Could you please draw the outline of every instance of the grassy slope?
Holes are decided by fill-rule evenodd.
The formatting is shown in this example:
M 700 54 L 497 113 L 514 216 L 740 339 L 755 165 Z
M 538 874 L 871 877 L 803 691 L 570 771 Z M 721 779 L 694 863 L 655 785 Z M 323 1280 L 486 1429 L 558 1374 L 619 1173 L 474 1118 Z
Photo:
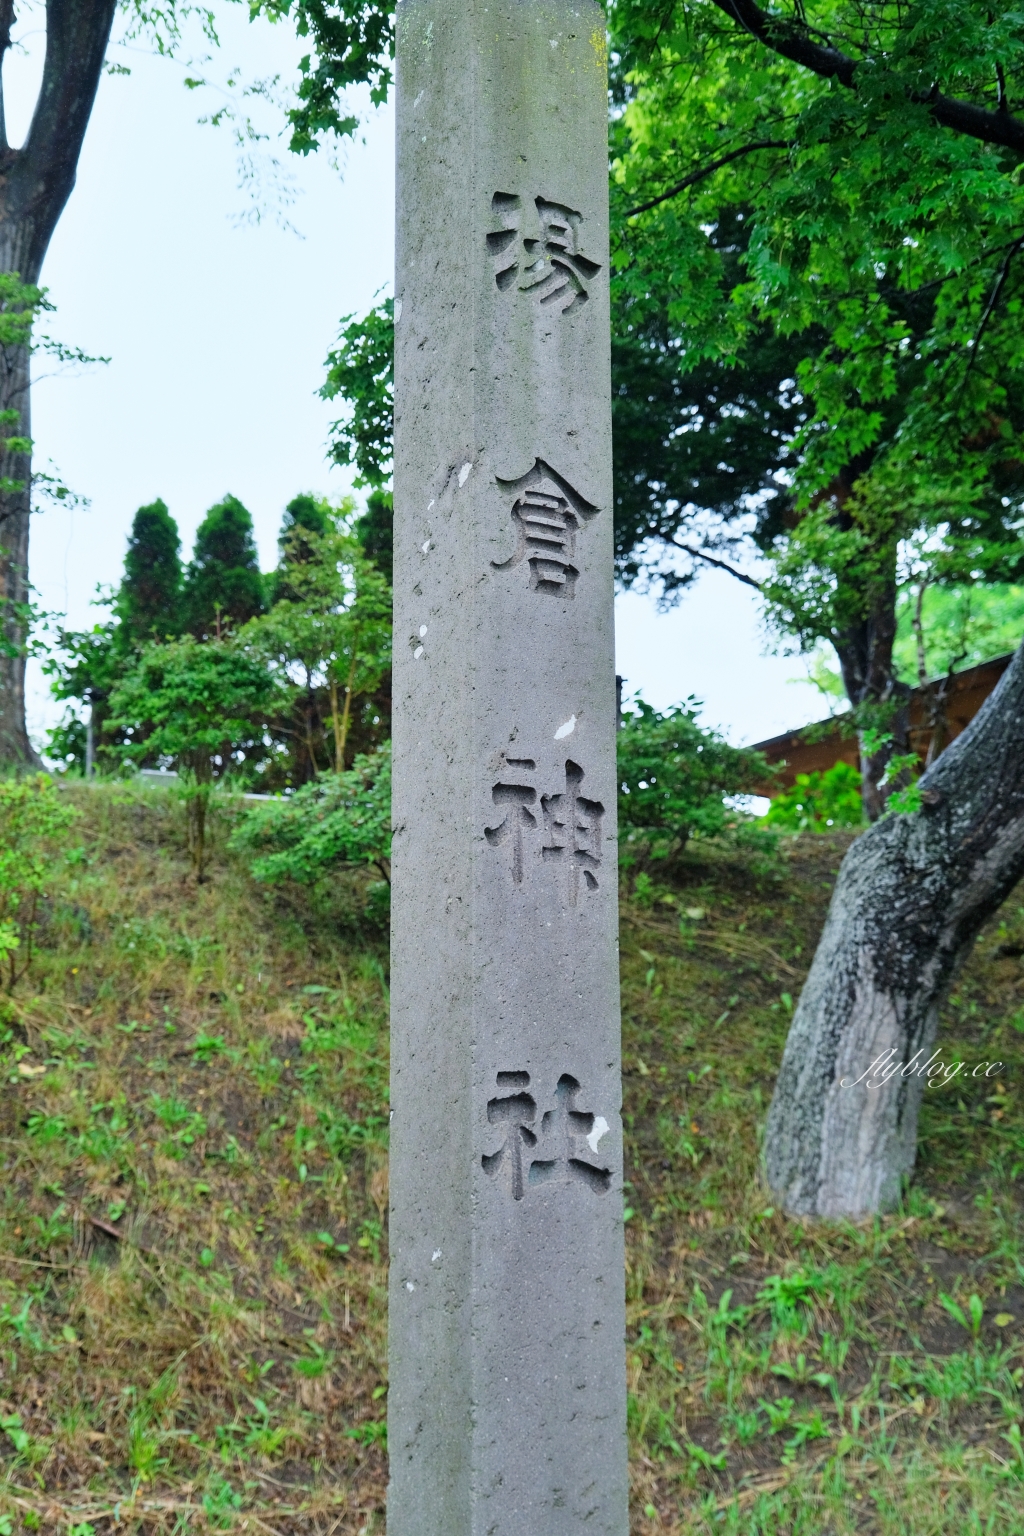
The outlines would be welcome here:
M 186 876 L 178 809 L 165 792 L 83 788 L 70 792 L 85 813 L 74 837 L 84 852 L 54 887 L 37 962 L 12 1003 L 0 1088 L 0 1527 L 97 1534 L 117 1530 L 250 1530 L 352 1534 L 384 1531 L 386 952 L 381 934 L 358 924 L 358 891 L 341 886 L 330 909 L 261 892 L 226 858 L 198 891 Z M 690 857 L 680 884 L 623 901 L 624 1048 L 629 1168 L 629 1340 L 634 1531 L 867 1532 L 1024 1531 L 1024 1465 L 1015 1442 L 1024 1367 L 1024 1244 L 1015 1181 L 1024 1169 L 1024 1116 L 1017 1104 L 1024 1045 L 1024 912 L 1017 897 L 985 936 L 946 1013 L 942 1037 L 969 1059 L 1003 1059 L 1000 1083 L 948 1089 L 927 1107 L 918 1175 L 906 1209 L 870 1227 L 803 1230 L 773 1214 L 756 1180 L 757 1140 L 792 1003 L 813 948 L 843 844 L 839 839 L 799 839 L 773 874 L 723 852 Z M 938 1293 L 985 1307 L 975 1338 L 936 1301 Z

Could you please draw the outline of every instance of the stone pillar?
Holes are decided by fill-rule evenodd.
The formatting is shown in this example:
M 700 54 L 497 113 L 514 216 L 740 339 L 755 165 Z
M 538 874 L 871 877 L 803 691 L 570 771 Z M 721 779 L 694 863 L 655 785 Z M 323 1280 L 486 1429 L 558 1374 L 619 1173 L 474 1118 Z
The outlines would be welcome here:
M 396 343 L 394 770 L 389 1536 L 625 1536 L 627 1529 L 617 901 L 605 33 L 602 9 L 585 0 L 399 0 Z

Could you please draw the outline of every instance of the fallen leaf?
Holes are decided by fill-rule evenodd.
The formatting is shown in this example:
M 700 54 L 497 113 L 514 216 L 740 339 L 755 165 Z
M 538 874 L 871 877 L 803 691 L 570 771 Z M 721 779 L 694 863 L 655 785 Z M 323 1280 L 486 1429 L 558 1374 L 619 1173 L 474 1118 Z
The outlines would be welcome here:
M 20 1076 L 30 1079 L 41 1075 L 45 1073 L 46 1069 L 45 1065 L 34 1066 L 24 1062 L 19 1062 L 18 1067 L 18 1072 Z

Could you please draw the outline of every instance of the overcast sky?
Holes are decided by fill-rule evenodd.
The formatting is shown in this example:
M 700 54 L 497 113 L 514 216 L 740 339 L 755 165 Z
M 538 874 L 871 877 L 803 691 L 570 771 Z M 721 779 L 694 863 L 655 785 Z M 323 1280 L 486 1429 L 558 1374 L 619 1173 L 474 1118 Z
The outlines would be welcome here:
M 364 312 L 391 280 L 393 256 L 393 119 L 390 109 L 367 115 L 364 142 L 352 146 L 338 169 L 322 154 L 298 161 L 273 134 L 260 153 L 277 157 L 297 196 L 285 213 L 295 230 L 282 228 L 272 184 L 256 204 L 239 180 L 238 150 L 230 125 L 213 128 L 197 120 L 228 100 L 216 90 L 186 90 L 186 64 L 153 57 L 139 46 L 110 52 L 132 74 L 105 76 L 87 134 L 76 186 L 52 243 L 42 278 L 57 309 L 47 325 L 53 335 L 111 363 L 49 377 L 45 359 L 37 359 L 33 428 L 37 469 L 52 461 L 89 509 L 50 508 L 33 520 L 31 572 L 42 606 L 83 627 L 100 616 L 90 605 L 97 586 L 118 581 L 131 518 L 139 505 L 161 495 L 180 524 L 186 553 L 205 509 L 230 490 L 253 514 L 264 569 L 272 566 L 282 507 L 300 489 L 338 496 L 349 488 L 345 474 L 327 467 L 323 450 L 333 409 L 316 398 L 326 354 L 344 314 Z M 649 600 L 628 594 L 618 604 L 618 668 L 628 683 L 661 709 L 694 693 L 705 702 L 705 719 L 738 742 L 757 740 L 826 713 L 795 659 L 765 656 L 754 594 L 728 577 L 709 572 L 674 613 L 659 615 Z M 290 80 L 301 49 L 285 28 L 247 24 L 241 6 L 223 13 L 222 47 L 208 72 L 220 78 L 238 65 L 249 82 L 278 73 Z M 12 143 L 24 132 L 38 75 L 41 14 L 23 12 L 24 53 L 5 68 L 5 94 Z M 29 725 L 38 740 L 55 714 L 35 663 L 30 680 Z M 265 128 L 280 128 L 280 115 L 257 101 Z

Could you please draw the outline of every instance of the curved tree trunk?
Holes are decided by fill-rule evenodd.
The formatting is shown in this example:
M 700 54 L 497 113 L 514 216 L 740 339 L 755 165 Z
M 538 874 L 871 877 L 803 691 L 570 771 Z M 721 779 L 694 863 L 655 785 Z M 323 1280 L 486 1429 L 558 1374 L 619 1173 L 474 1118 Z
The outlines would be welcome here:
M 17 273 L 23 283 L 36 285 L 53 231 L 74 185 L 78 160 L 101 73 L 115 9 L 115 0 L 46 0 L 46 51 L 40 91 L 26 141 L 20 149 L 12 149 L 7 140 L 0 73 L 0 274 Z M 30 359 L 27 345 L 0 347 L 0 410 L 17 410 L 18 422 L 0 437 L 0 764 L 35 765 L 39 762 L 28 740 L 25 722 L 25 684 L 31 455 L 4 449 L 7 436 L 30 437 Z M 14 15 L 13 0 L 0 0 L 0 72 L 8 51 Z
M 918 1114 L 935 1042 L 939 1006 L 979 931 L 1024 874 L 1024 646 L 976 717 L 920 780 L 925 809 L 913 814 L 887 816 L 858 839 L 844 858 L 820 942 L 791 1027 L 768 1120 L 765 1143 L 767 1179 L 785 1207 L 796 1215 L 861 1217 L 892 1205 L 915 1161 Z

